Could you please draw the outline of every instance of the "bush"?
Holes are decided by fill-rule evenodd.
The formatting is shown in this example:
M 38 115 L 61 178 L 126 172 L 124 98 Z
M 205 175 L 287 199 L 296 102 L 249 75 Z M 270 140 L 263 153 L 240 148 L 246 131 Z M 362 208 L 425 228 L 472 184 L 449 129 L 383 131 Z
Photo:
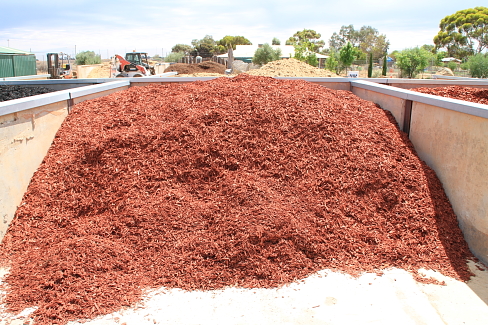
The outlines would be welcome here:
M 455 71 L 458 66 L 456 62 L 451 61 L 449 62 L 448 62 L 447 66 L 451 71 Z
M 79 65 L 84 65 L 99 64 L 101 63 L 101 59 L 100 55 L 96 55 L 94 51 L 84 51 L 79 53 L 76 56 L 76 64 Z
M 488 78 L 488 56 L 480 53 L 476 55 L 469 57 L 467 64 L 470 72 L 471 77 L 476 78 Z
M 166 62 L 179 62 L 179 60 L 185 56 L 185 53 L 183 52 L 173 52 L 169 54 L 164 58 L 165 63 Z
M 253 64 L 262 65 L 266 64 L 269 62 L 281 59 L 281 50 L 279 49 L 273 49 L 268 43 L 264 43 L 262 47 L 257 49 L 254 54 L 254 58 L 253 56 L 252 61 Z
M 424 49 L 418 47 L 414 48 L 406 49 L 397 54 L 397 66 L 401 69 L 402 75 L 408 78 L 412 78 L 426 67 L 427 67 L 429 60 L 432 56 L 432 54 Z

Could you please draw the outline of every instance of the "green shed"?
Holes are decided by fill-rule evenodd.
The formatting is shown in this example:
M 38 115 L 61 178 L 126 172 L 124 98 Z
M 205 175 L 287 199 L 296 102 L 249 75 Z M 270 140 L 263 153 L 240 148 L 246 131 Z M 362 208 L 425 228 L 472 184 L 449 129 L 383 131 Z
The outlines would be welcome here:
M 36 60 L 35 54 L 7 47 L 0 47 L 0 78 L 15 77 L 20 76 L 37 75 Z

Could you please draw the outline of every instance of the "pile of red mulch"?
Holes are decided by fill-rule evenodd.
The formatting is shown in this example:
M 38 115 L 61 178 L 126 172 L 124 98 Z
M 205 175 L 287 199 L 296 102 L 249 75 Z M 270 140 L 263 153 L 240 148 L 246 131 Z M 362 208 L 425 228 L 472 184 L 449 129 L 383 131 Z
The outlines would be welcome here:
M 411 89 L 410 90 L 428 94 L 466 101 L 487 105 L 488 105 L 488 89 L 482 89 L 474 88 L 459 86 L 448 86 L 444 87 L 439 87 L 433 88 L 423 87 Z
M 34 176 L 0 249 L 2 256 L 11 262 L 6 301 L 11 311 L 17 312 L 28 306 L 39 306 L 34 316 L 39 323 L 63 322 L 112 312 L 138 300 L 144 288 L 160 286 L 190 290 L 222 288 L 228 286 L 253 287 L 277 287 L 305 277 L 321 269 L 333 269 L 355 275 L 396 267 L 415 272 L 420 268 L 433 269 L 462 280 L 468 280 L 471 274 L 465 263 L 471 256 L 448 200 L 436 175 L 416 155 L 407 137 L 397 129 L 391 114 L 347 91 L 335 91 L 300 80 L 279 80 L 242 74 L 234 78 L 220 78 L 204 82 L 136 87 L 76 105 L 59 131 L 48 154 Z
M 214 73 L 225 74 L 226 67 L 224 65 L 211 61 L 204 61 L 206 62 L 192 64 L 178 63 L 173 64 L 164 70 L 164 72 L 178 72 L 178 74 L 183 74 L 206 73 Z

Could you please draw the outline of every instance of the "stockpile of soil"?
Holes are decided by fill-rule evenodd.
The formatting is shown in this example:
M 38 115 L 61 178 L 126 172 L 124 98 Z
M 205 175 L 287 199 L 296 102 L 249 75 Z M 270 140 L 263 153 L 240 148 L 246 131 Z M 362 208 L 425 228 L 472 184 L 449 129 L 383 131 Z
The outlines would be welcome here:
M 222 77 L 222 74 L 218 73 L 193 73 L 191 74 L 180 74 L 172 76 L 170 77 Z M 229 76 L 231 75 L 227 75 L 225 76 Z
M 284 59 L 270 62 L 258 69 L 254 69 L 245 73 L 256 76 L 281 77 L 340 77 L 329 70 L 319 69 L 301 61 L 291 58 L 289 59 Z
M 0 102 L 5 101 L 22 98 L 37 95 L 52 92 L 56 91 L 45 87 L 29 87 L 14 85 L 10 86 L 0 85 Z
M 446 87 L 439 87 L 433 88 L 423 87 L 411 89 L 410 90 L 433 95 L 466 101 L 482 104 L 488 105 L 488 89 L 481 89 L 459 86 L 448 86 Z
M 163 71 L 166 72 L 178 72 L 178 74 L 183 74 L 206 73 L 213 73 L 224 74 L 226 69 L 224 65 L 211 61 L 204 61 L 206 62 L 192 64 L 180 63 L 176 63 L 171 65 Z
M 233 78 L 220 78 L 204 82 L 136 87 L 76 105 L 59 131 L 46 157 L 34 176 L 0 249 L 0 260 L 10 260 L 6 303 L 13 312 L 35 305 L 39 307 L 34 315 L 39 323 L 57 323 L 109 313 L 138 300 L 144 288 L 159 286 L 187 289 L 215 289 L 227 286 L 254 287 L 277 287 L 326 268 L 356 274 L 396 267 L 415 272 L 420 268 L 433 269 L 464 281 L 471 277 L 465 261 L 471 256 L 444 191 L 433 171 L 420 161 L 406 135 L 398 130 L 392 116 L 370 102 L 362 100 L 348 91 L 335 91 L 300 80 L 279 80 L 242 74 Z
M 111 66 L 111 62 L 104 62 L 100 65 L 98 65 L 88 74 L 87 78 L 110 78 L 111 74 L 111 70 L 110 72 Z

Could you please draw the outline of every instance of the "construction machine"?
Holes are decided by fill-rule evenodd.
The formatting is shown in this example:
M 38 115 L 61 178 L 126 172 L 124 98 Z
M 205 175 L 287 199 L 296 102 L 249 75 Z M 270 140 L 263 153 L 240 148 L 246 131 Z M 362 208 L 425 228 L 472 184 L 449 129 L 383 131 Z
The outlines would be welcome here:
M 76 73 L 72 71 L 72 60 L 68 54 L 60 52 L 62 53 L 47 53 L 47 62 L 48 72 L 50 75 L 50 79 L 69 79 L 76 78 Z
M 112 59 L 111 78 L 132 77 L 142 77 L 146 76 L 155 75 L 155 71 L 154 66 L 149 65 L 147 53 L 143 52 L 136 52 L 132 52 L 126 53 L 125 58 L 119 55 L 115 55 Z

